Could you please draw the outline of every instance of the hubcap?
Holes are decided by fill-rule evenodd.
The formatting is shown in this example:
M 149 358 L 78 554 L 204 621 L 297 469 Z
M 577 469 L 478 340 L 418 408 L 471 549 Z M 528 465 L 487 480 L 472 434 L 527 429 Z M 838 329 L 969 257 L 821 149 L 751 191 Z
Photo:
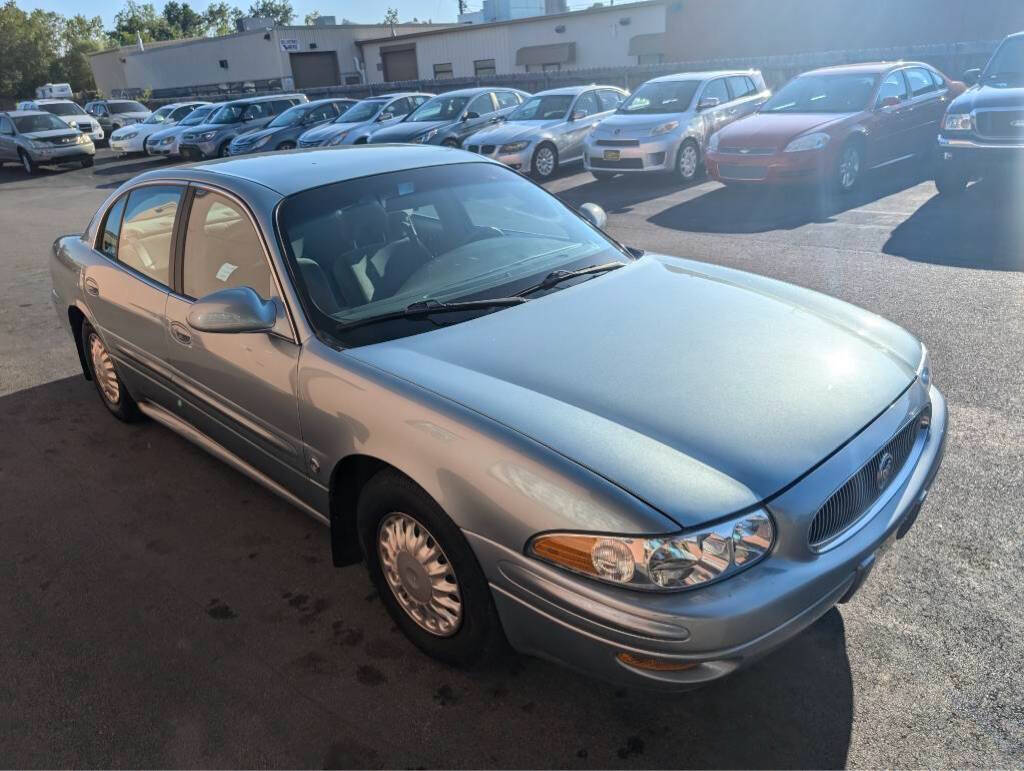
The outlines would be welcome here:
M 535 163 L 538 173 L 543 176 L 548 176 L 554 172 L 555 160 L 553 151 L 548 147 L 542 147 L 537 152 L 536 163 Z
M 697 166 L 697 153 L 695 148 L 691 145 L 686 145 L 681 149 L 680 162 L 680 171 L 682 176 L 688 179 L 694 176 Z
M 27 155 L 22 154 L 22 158 L 23 166 L 27 173 L 28 171 L 30 174 L 32 170 L 31 163 Z
M 462 618 L 462 604 L 459 586 L 452 565 L 436 540 L 424 526 L 406 513 L 392 512 L 384 518 L 378 530 L 378 551 L 382 569 L 388 585 L 403 610 L 422 628 L 439 637 L 449 637 L 457 632 Z
M 840 183 L 844 189 L 848 189 L 853 186 L 859 173 L 860 161 L 859 153 L 855 147 L 849 147 L 845 149 L 841 158 L 839 169 L 840 177 Z
M 120 387 L 113 363 L 101 340 L 94 331 L 89 337 L 89 350 L 93 367 L 93 374 L 104 398 L 112 404 L 118 404 L 120 395 Z

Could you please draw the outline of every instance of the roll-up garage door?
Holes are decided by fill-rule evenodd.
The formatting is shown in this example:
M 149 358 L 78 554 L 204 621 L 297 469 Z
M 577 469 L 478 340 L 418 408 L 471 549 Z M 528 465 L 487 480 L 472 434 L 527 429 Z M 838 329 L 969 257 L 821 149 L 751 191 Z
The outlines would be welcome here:
M 381 56 L 385 81 L 389 82 L 414 80 L 418 79 L 418 73 L 415 44 L 399 46 L 389 46 L 381 48 Z
M 290 53 L 290 60 L 294 83 L 296 89 L 338 85 L 341 83 L 336 52 L 331 51 L 318 52 Z

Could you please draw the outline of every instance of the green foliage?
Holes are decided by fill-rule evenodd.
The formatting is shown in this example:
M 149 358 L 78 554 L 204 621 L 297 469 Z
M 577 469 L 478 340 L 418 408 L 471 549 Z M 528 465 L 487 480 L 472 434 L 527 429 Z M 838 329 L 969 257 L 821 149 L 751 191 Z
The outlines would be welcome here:
M 248 15 L 253 17 L 268 18 L 272 19 L 279 25 L 290 25 L 294 17 L 294 10 L 291 4 L 290 0 L 255 0 L 249 9 Z
M 235 21 L 243 15 L 241 9 L 229 5 L 226 1 L 211 2 L 204 13 L 207 26 L 208 34 L 219 35 L 227 35 L 235 30 Z
M 315 10 L 305 15 L 304 21 L 305 25 L 310 26 L 314 25 L 316 21 L 321 15 L 319 11 Z
M 173 38 L 191 38 L 205 36 L 209 28 L 209 23 L 205 15 L 197 12 L 186 2 L 180 3 L 175 0 L 168 0 L 163 9 L 162 16 L 169 26 Z
M 399 23 L 399 17 L 397 9 L 389 7 L 385 15 L 384 22 L 382 23 L 389 25 L 395 25 Z

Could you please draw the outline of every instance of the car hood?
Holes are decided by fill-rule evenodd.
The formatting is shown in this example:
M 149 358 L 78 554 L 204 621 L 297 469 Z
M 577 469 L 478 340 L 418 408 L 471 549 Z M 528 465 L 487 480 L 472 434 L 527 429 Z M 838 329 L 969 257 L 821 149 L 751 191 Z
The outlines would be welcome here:
M 196 126 L 184 126 L 178 125 L 162 128 L 158 131 L 156 131 L 149 135 L 149 139 L 158 140 L 171 136 L 179 135 L 185 132 L 199 127 L 198 123 Z
M 236 142 L 251 143 L 265 136 L 271 135 L 295 127 L 287 126 L 280 126 L 271 128 L 267 127 L 254 129 L 240 134 L 235 137 L 233 141 Z
M 483 143 L 492 144 L 504 144 L 519 140 L 527 140 L 535 138 L 544 132 L 562 123 L 561 119 L 560 120 L 540 121 L 506 122 L 497 126 L 476 132 L 466 141 L 475 144 Z
M 448 127 L 453 121 L 403 121 L 395 125 L 382 128 L 372 134 L 371 141 L 376 143 L 385 142 L 404 142 L 434 128 Z
M 850 119 L 860 113 L 755 113 L 723 127 L 719 132 L 719 143 L 729 146 L 774 148 L 781 149 L 797 136 L 816 129 L 827 129 Z
M 1024 110 L 1024 85 L 1017 83 L 1011 84 L 988 83 L 980 85 L 975 85 L 954 99 L 947 110 L 952 113 L 967 112 L 976 109 L 996 109 L 1015 108 Z
M 871 313 L 814 292 L 742 272 L 669 257 L 649 255 L 624 268 L 518 306 L 419 335 L 348 350 L 347 354 L 462 404 L 536 440 L 621 486 L 687 528 L 751 506 L 773 495 L 825 459 L 884 411 L 913 382 L 922 346 L 911 334 Z
M 47 139 L 65 137 L 76 137 L 81 133 L 77 130 L 70 130 L 66 127 L 61 129 L 51 129 L 47 130 L 23 133 L 22 136 L 32 139 Z
M 202 133 L 210 131 L 219 131 L 241 127 L 242 123 L 228 124 L 217 124 L 207 123 L 186 127 L 186 133 Z
M 150 116 L 151 112 L 128 112 L 124 113 L 115 113 L 110 116 L 112 119 L 117 118 L 124 118 L 122 117 L 132 118 L 140 121 L 144 120 Z
M 632 115 L 615 113 L 599 122 L 593 134 L 600 135 L 627 136 L 632 137 L 649 135 L 650 130 L 671 121 L 676 120 L 682 121 L 687 117 L 687 113 L 644 114 Z

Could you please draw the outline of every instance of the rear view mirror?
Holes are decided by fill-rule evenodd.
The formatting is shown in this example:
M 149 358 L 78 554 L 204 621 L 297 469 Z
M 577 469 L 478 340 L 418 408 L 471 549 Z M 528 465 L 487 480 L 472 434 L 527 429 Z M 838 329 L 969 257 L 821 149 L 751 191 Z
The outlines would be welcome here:
M 602 207 L 594 203 L 584 203 L 579 208 L 579 212 L 581 216 L 597 228 L 603 230 L 607 221 L 607 217 L 606 213 Z
M 707 110 L 719 106 L 720 102 L 719 98 L 715 97 L 703 97 L 698 104 L 698 110 Z
M 980 78 L 981 72 L 981 68 L 972 68 L 965 71 L 962 78 L 963 82 L 968 86 L 972 86 L 978 83 Z
M 277 315 L 277 308 L 273 301 L 264 300 L 250 287 L 238 287 L 218 291 L 205 296 L 194 303 L 187 317 L 188 324 L 196 331 L 214 333 L 230 333 L 263 332 L 273 329 Z

